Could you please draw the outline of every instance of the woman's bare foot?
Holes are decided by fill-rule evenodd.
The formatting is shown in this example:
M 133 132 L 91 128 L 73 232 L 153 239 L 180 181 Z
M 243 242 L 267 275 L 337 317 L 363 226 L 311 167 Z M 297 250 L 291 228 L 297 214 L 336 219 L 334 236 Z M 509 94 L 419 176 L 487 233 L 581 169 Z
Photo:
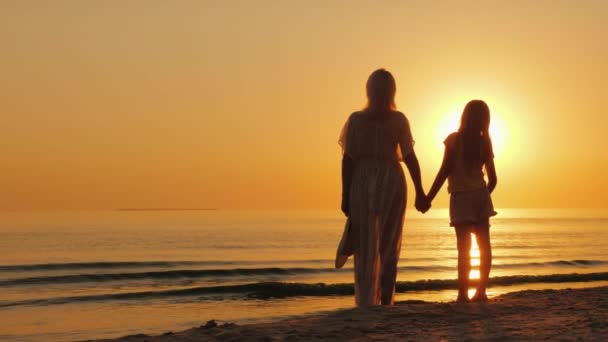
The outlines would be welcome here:
M 472 302 L 487 302 L 488 300 L 488 298 L 485 292 L 481 293 L 480 292 L 476 292 L 476 293 L 471 299 Z
M 470 301 L 470 300 L 467 293 L 459 293 L 458 297 L 457 298 L 456 303 L 461 304 L 469 303 Z

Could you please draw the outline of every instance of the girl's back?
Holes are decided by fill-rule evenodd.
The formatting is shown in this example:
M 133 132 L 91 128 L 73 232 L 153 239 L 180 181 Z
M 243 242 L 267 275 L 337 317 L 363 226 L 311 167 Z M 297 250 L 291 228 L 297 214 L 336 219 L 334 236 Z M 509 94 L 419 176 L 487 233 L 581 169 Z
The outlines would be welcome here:
M 483 168 L 484 164 L 494 157 L 492 149 L 491 141 L 488 137 L 481 139 L 480 150 L 480 161 L 471 166 L 465 159 L 465 154 L 471 152 L 465 150 L 465 146 L 460 132 L 456 132 L 449 135 L 444 142 L 446 148 L 446 152 L 450 155 L 450 159 L 452 164 L 448 178 L 448 191 L 451 193 L 472 191 L 482 189 L 486 187 L 486 183 L 484 179 Z

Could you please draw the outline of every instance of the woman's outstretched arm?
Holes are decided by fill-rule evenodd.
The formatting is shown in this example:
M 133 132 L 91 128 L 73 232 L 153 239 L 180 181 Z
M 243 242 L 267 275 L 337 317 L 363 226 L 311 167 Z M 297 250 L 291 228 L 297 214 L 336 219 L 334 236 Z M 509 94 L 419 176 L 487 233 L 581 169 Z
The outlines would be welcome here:
M 445 182 L 449 175 L 451 167 L 451 163 L 450 154 L 448 153 L 448 149 L 446 146 L 443 159 L 442 164 L 438 172 L 431 188 L 427 196 L 429 202 L 432 202 L 435 197 Z
M 350 196 L 350 188 L 351 186 L 354 167 L 354 160 L 345 153 L 344 152 L 342 160 L 342 198 L 341 209 L 346 216 L 349 216 L 350 206 L 349 200 Z
M 416 195 L 415 205 L 418 210 L 424 213 L 428 210 L 430 206 L 430 202 L 428 201 L 422 186 L 420 166 L 416 155 L 414 151 L 409 152 L 404 159 L 404 160 L 409 172 L 415 187 Z

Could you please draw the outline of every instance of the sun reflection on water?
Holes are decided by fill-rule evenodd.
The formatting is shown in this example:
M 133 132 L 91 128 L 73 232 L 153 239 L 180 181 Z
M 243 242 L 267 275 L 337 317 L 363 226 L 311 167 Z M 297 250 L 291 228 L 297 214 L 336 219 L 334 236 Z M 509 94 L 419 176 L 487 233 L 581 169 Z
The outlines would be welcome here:
M 470 260 L 471 266 L 471 270 L 469 274 L 469 279 L 474 280 L 478 280 L 480 277 L 479 264 L 480 266 L 480 254 L 476 239 L 474 234 L 472 234 L 471 239 Z M 475 295 L 476 289 L 477 288 L 473 287 L 468 290 L 469 299 Z
M 472 268 L 470 272 L 469 277 L 471 279 L 479 279 L 480 275 L 479 271 L 480 259 L 480 254 L 478 246 L 474 235 L 472 235 L 472 242 L 470 252 L 471 264 Z

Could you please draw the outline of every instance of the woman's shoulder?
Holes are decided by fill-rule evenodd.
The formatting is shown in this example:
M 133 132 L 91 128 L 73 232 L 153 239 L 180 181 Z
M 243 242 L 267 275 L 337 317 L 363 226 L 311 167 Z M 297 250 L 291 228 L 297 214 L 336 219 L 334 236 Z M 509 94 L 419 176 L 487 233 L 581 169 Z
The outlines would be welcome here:
M 393 117 L 397 118 L 399 120 L 403 120 L 407 122 L 408 121 L 407 117 L 403 112 L 399 111 L 392 111 L 391 113 Z
M 389 120 L 392 127 L 393 126 L 395 125 L 401 127 L 409 127 L 409 121 L 407 117 L 403 112 L 399 111 L 391 111 L 389 116 Z
M 391 111 L 385 118 L 381 118 L 379 122 L 377 117 L 371 113 L 365 110 L 359 110 L 351 113 L 348 118 L 348 123 L 360 122 L 361 124 L 365 124 L 370 122 L 374 122 L 375 124 L 382 123 L 385 125 L 394 126 L 396 125 L 401 127 L 405 126 L 409 126 L 409 122 L 405 114 L 399 111 Z
M 354 111 L 356 112 L 352 112 L 348 117 L 347 121 L 350 122 L 360 119 L 364 114 L 364 112 L 362 111 Z

